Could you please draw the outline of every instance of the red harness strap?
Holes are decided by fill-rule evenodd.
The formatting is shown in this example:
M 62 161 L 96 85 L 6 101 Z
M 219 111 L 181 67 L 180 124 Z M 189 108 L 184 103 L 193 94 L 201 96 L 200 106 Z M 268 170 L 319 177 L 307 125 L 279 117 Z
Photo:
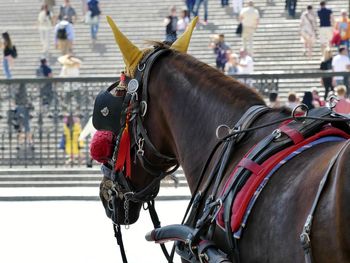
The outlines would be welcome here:
M 239 162 L 238 167 L 242 167 L 247 169 L 253 173 L 253 174 L 257 175 L 261 173 L 264 168 L 260 165 L 250 159 L 246 158 L 244 158 Z
M 282 160 L 291 153 L 297 150 L 301 147 L 311 142 L 326 136 L 338 136 L 349 139 L 350 135 L 343 131 L 331 126 L 325 126 L 322 131 L 308 138 L 301 141 L 296 145 L 293 145 L 273 155 L 260 165 L 246 158 L 256 145 L 248 151 L 244 157 L 234 169 L 226 183 L 225 186 L 220 195 L 224 193 L 229 183 L 235 176 L 238 167 L 243 167 L 249 170 L 253 173 L 249 178 L 237 196 L 232 207 L 232 212 L 231 227 L 234 232 L 238 230 L 241 224 L 244 215 L 250 201 L 256 190 L 269 172 Z M 223 209 L 220 209 L 217 219 L 217 224 L 224 229 Z
M 279 130 L 284 133 L 293 140 L 294 144 L 298 144 L 298 143 L 303 141 L 304 139 L 303 135 L 298 131 L 287 126 L 288 125 L 284 125 L 280 127 Z

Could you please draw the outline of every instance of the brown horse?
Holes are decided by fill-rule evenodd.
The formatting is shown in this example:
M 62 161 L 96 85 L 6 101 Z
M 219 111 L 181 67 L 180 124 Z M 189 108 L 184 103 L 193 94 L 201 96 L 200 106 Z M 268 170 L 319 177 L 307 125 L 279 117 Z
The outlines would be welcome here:
M 311 232 L 311 245 L 314 262 L 322 263 L 341 262 L 350 262 L 350 211 L 349 207 L 350 197 L 350 148 L 347 140 L 339 142 L 322 143 L 296 156 L 278 169 L 260 195 L 252 211 L 242 237 L 238 242 L 241 262 L 283 262 L 288 263 L 305 262 L 304 253 L 299 240 L 305 221 L 312 206 L 321 180 L 329 167 L 332 158 L 339 152 L 339 156 L 331 170 L 329 177 L 315 210 Z M 157 58 L 148 75 L 148 93 L 147 110 L 142 122 L 153 145 L 163 155 L 176 157 L 177 162 L 182 166 L 189 186 L 193 196 L 202 171 L 211 152 L 218 142 L 215 132 L 218 126 L 222 124 L 233 126 L 252 105 L 265 105 L 264 100 L 251 88 L 186 54 L 171 48 L 165 54 Z M 278 128 L 279 123 L 271 126 L 248 133 L 236 147 L 232 154 L 217 192 L 220 192 L 233 169 L 249 149 Z M 136 191 L 142 190 L 153 181 L 154 175 L 146 171 L 138 160 L 131 168 L 131 176 L 128 180 Z M 252 126 L 259 126 L 288 116 L 290 113 L 284 110 L 270 110 L 254 122 Z M 175 162 L 168 162 L 156 156 L 145 143 L 145 155 L 151 163 L 157 164 L 157 168 L 165 171 L 173 166 Z M 213 238 L 218 248 L 230 254 L 224 232 L 216 229 Z M 137 220 L 140 206 L 136 206 L 127 213 L 136 215 L 133 221 Z M 217 157 L 216 153 L 203 177 L 206 178 Z M 118 210 L 122 219 L 125 212 L 120 202 Z M 141 61 L 139 56 L 133 63 L 137 64 Z M 138 90 L 139 96 L 146 90 Z

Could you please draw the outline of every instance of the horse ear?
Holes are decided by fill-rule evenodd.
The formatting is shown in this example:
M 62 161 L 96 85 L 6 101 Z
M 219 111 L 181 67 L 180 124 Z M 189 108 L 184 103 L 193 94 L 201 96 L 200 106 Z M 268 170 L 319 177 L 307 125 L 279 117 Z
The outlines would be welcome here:
M 192 33 L 196 25 L 198 20 L 198 16 L 196 16 L 191 22 L 185 32 L 171 45 L 171 49 L 173 49 L 183 53 L 186 53 L 188 49 L 189 44 L 191 39 Z
M 133 74 L 134 70 L 143 56 L 143 52 L 137 47 L 133 44 L 131 42 L 127 37 L 123 35 L 110 16 L 107 16 L 107 20 L 114 34 L 115 40 L 123 56 L 124 61 L 127 69 L 127 72 Z

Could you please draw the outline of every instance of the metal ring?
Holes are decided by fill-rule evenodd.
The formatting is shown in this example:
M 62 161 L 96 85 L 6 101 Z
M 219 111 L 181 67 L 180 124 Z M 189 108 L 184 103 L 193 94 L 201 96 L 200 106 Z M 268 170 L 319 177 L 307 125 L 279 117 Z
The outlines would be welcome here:
M 142 72 L 145 68 L 146 64 L 144 63 L 143 63 L 140 69 L 140 65 L 139 63 L 137 67 L 140 72 Z
M 327 101 L 329 104 L 329 108 L 331 109 L 335 108 L 338 102 L 339 102 L 339 98 L 335 95 L 334 94 L 329 96 L 328 95 Z
M 143 117 L 145 116 L 147 112 L 148 106 L 146 101 L 142 101 L 140 102 L 140 106 L 141 116 Z
M 303 121 L 303 119 L 297 119 L 300 117 L 306 117 L 308 115 L 309 109 L 307 105 L 302 103 L 298 105 L 292 110 L 292 118 L 296 121 Z M 296 116 L 297 111 L 299 108 L 305 112 L 303 116 Z
M 220 137 L 219 135 L 219 132 L 221 128 L 226 128 L 228 134 L 230 134 L 231 128 L 228 126 L 224 124 L 220 125 L 219 125 L 216 130 L 216 136 L 219 140 L 223 138 L 224 137 Z

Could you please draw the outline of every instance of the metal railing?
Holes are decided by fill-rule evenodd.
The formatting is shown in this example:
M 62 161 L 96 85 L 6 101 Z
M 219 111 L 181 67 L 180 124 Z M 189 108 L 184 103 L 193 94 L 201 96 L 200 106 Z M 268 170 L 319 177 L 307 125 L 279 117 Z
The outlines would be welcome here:
M 60 167 L 65 165 L 69 167 L 89 164 L 89 142 L 90 138 L 86 138 L 83 148 L 79 148 L 77 153 L 73 153 L 77 136 L 71 128 L 69 136 L 74 141 L 70 143 L 71 149 L 67 149 L 67 144 L 63 147 L 59 147 L 64 133 L 64 124 L 70 116 L 83 127 L 88 120 L 92 112 L 94 99 L 100 90 L 106 89 L 109 85 L 118 80 L 118 78 L 105 77 L 101 78 L 56 78 L 0 80 L 0 167 L 25 167 L 34 166 L 38 167 L 49 166 Z M 275 74 L 234 75 L 234 77 L 244 82 L 250 79 L 253 86 L 265 96 L 272 90 L 279 91 L 281 87 L 290 85 L 290 89 L 295 89 L 291 82 L 309 79 L 313 86 L 322 77 L 342 76 L 346 78 L 350 78 L 350 72 L 335 73 L 311 72 L 309 73 Z

